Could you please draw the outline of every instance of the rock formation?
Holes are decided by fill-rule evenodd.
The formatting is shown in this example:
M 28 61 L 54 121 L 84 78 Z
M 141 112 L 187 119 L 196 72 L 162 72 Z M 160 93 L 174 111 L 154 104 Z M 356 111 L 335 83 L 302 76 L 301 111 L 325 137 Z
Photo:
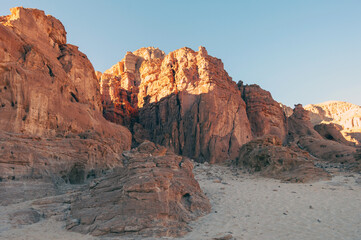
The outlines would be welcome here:
M 5 178 L 37 176 L 40 172 L 44 174 L 59 170 L 66 165 L 65 170 L 76 164 L 83 166 L 89 163 L 89 167 L 97 165 L 106 165 L 100 157 L 106 151 L 105 162 L 117 163 L 120 158 L 116 155 L 130 148 L 131 134 L 126 128 L 107 122 L 102 115 L 102 107 L 98 81 L 91 63 L 83 53 L 79 52 L 77 47 L 66 43 L 66 32 L 60 21 L 40 10 L 18 7 L 11 9 L 11 15 L 0 17 L 0 125 L 2 148 L 0 153 L 2 157 L 0 163 L 1 178 Z M 105 142 L 109 142 L 110 146 L 104 146 Z M 97 141 L 101 138 L 102 142 Z
M 272 135 L 277 136 L 283 143 L 286 138 L 286 118 L 281 107 L 279 103 L 274 100 L 269 92 L 264 90 L 257 85 L 243 85 L 243 83 L 238 83 L 244 100 L 246 104 L 247 115 L 251 125 L 252 132 L 255 137 L 259 137 L 267 135 Z
M 288 143 L 293 146 L 299 148 L 308 152 L 312 155 L 316 157 L 324 162 L 333 162 L 338 163 L 347 164 L 349 168 L 358 168 L 359 163 L 355 159 L 356 148 L 322 137 L 314 128 L 310 120 L 310 113 L 303 108 L 299 103 L 295 108 L 292 116 L 288 120 Z
M 265 136 L 256 139 L 242 146 L 239 157 L 234 163 L 238 167 L 244 168 L 249 170 L 252 172 L 259 172 L 264 176 L 284 180 L 282 181 L 301 182 L 306 182 L 324 180 L 330 178 L 329 174 L 319 168 L 315 167 L 314 162 L 315 158 L 311 156 L 308 152 L 303 151 L 298 148 L 291 149 L 290 147 L 282 146 L 282 142 L 275 136 Z
M 310 115 L 312 124 L 315 125 L 322 123 L 327 124 L 333 123 L 339 125 L 342 129 L 340 131 L 346 140 L 353 142 L 359 146 L 361 142 L 361 107 L 350 103 L 337 101 L 330 101 L 324 103 L 308 105 L 304 108 L 312 113 Z
M 105 235 L 109 236 L 123 234 L 140 235 L 144 237 L 177 236 L 185 234 L 189 229 L 187 223 L 210 211 L 210 203 L 201 190 L 192 173 L 193 165 L 188 159 L 174 154 L 164 147 L 145 141 L 136 148 L 124 153 L 124 168 L 119 168 L 100 179 L 96 180 L 89 185 L 89 189 L 82 194 L 76 201 L 72 203 L 70 216 L 67 227 L 73 231 L 95 235 Z
M 132 118 L 138 123 L 137 127 L 143 129 L 150 140 L 168 147 L 176 153 L 190 157 L 198 161 L 208 161 L 212 163 L 236 158 L 240 147 L 253 138 L 246 112 L 246 107 L 237 86 L 231 79 L 223 68 L 223 63 L 219 59 L 209 56 L 204 47 L 200 47 L 198 53 L 186 47 L 175 51 L 165 56 L 163 52 L 153 48 L 144 48 L 132 53 L 128 52 L 123 60 L 104 73 L 101 78 L 101 88 L 106 119 L 127 125 Z

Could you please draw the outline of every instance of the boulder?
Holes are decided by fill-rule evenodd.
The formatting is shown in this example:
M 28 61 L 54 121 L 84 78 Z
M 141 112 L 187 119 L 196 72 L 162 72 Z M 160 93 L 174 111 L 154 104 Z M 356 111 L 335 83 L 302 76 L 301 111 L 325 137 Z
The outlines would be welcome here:
M 72 203 L 70 216 L 68 220 L 67 229 L 83 233 L 89 233 L 97 236 L 140 235 L 144 237 L 158 237 L 165 236 L 170 237 L 181 236 L 191 229 L 186 224 L 211 211 L 210 203 L 200 188 L 192 173 L 193 165 L 187 158 L 176 155 L 164 147 L 145 141 L 136 148 L 123 153 L 124 159 L 124 168 L 118 168 L 103 177 L 92 182 L 77 200 Z
M 233 164 L 238 168 L 243 168 L 248 170 L 253 173 L 255 172 L 259 172 L 264 176 L 292 182 L 309 182 L 329 179 L 330 175 L 322 169 L 315 167 L 314 162 L 315 158 L 311 156 L 308 152 L 300 150 L 301 149 L 282 146 L 280 139 L 276 136 L 269 135 L 255 139 L 241 147 L 239 158 Z

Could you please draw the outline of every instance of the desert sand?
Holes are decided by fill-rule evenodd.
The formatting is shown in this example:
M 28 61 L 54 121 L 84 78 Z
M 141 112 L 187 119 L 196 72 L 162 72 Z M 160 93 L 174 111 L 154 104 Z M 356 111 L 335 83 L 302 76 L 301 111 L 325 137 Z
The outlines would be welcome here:
M 361 175 L 334 171 L 332 180 L 305 184 L 280 182 L 280 181 L 233 170 L 227 166 L 200 164 L 196 164 L 193 172 L 201 187 L 211 201 L 212 207 L 211 213 L 191 223 L 192 231 L 180 239 L 236 239 L 255 240 L 260 239 L 264 240 L 309 239 L 330 239 L 359 240 L 361 235 Z M 82 239 L 100 239 L 92 236 L 66 231 L 64 222 L 58 221 L 54 217 L 48 220 L 43 220 L 37 223 L 19 228 L 12 228 L 7 219 L 7 213 L 28 207 L 32 201 L 0 207 L 0 239 Z M 125 237 L 116 239 L 129 239 Z

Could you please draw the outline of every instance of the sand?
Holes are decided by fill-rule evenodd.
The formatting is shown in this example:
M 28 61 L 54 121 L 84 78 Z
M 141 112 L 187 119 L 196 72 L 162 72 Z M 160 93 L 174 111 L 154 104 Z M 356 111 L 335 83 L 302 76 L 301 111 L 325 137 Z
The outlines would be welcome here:
M 260 240 L 268 240 L 327 239 L 361 240 L 361 174 L 335 173 L 332 180 L 306 184 L 285 183 L 275 180 L 233 171 L 229 167 L 223 166 L 198 164 L 193 171 L 201 187 L 210 199 L 212 206 L 212 213 L 189 224 L 194 230 L 180 239 L 211 239 L 225 237 L 229 239 Z M 66 231 L 64 227 L 65 223 L 51 218 L 31 225 L 15 228 L 8 224 L 6 219 L 7 213 L 27 206 L 31 201 L 23 203 L 15 204 L 0 207 L 0 239 L 60 239 L 74 239 L 87 240 L 99 238 Z

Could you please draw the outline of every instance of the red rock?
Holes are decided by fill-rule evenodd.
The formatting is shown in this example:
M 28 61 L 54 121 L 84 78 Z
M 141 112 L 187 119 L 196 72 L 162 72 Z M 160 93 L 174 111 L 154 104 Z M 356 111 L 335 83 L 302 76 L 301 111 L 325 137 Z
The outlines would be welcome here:
M 219 59 L 209 56 L 205 48 L 200 47 L 198 53 L 186 47 L 175 51 L 165 56 L 152 49 L 153 57 L 142 58 L 149 55 L 149 49 L 141 49 L 133 53 L 127 53 L 126 58 L 103 74 L 102 78 L 104 82 L 111 81 L 114 86 L 119 86 L 116 95 L 110 89 L 103 92 L 104 99 L 105 117 L 116 122 L 126 124 L 134 120 L 138 122 L 146 132 L 150 140 L 168 147 L 175 152 L 192 158 L 201 161 L 220 162 L 230 158 L 234 159 L 238 154 L 240 146 L 252 139 L 250 126 L 245 109 L 245 105 L 237 86 L 231 79 L 223 68 L 223 63 Z M 136 62 L 136 67 L 126 67 L 131 74 L 135 70 L 133 85 L 128 84 L 130 76 L 118 74 L 124 69 L 121 64 L 128 61 L 131 66 Z M 109 116 L 106 112 L 114 112 L 118 114 Z M 135 62 L 134 56 L 138 56 Z
M 235 166 L 247 169 L 251 172 L 259 172 L 264 176 L 284 180 L 282 181 L 299 182 L 309 182 L 329 179 L 330 175 L 323 170 L 314 166 L 314 162 L 315 158 L 311 156 L 305 151 L 303 151 L 298 148 L 292 149 L 282 145 L 280 140 L 275 136 L 263 136 L 265 137 L 258 138 L 242 146 L 238 159 L 234 162 Z
M 102 235 L 110 236 L 131 234 L 145 237 L 178 236 L 184 235 L 190 229 L 186 224 L 210 211 L 210 203 L 201 190 L 192 173 L 193 165 L 188 159 L 176 155 L 165 148 L 150 142 L 143 142 L 139 147 L 128 152 L 124 152 L 124 168 L 115 169 L 114 172 L 94 181 L 89 187 L 76 201 L 72 203 L 70 216 L 67 228 L 73 231 L 84 233 L 90 233 L 97 236 Z
M 328 162 L 341 163 L 345 164 L 345 168 L 354 169 L 359 168 L 360 164 L 359 162 L 355 160 L 356 148 L 338 142 L 323 138 L 314 128 L 310 120 L 310 112 L 305 110 L 299 103 L 295 108 L 292 116 L 288 118 L 288 142 L 291 146 L 300 148 L 308 152 L 323 162 Z
M 1 177 L 6 178 L 29 176 L 31 171 L 38 177 L 38 173 L 59 174 L 60 166 L 66 165 L 66 169 L 75 164 L 89 164 L 94 167 L 97 161 L 101 166 L 103 159 L 94 157 L 99 156 L 105 151 L 96 149 L 105 143 L 89 143 L 90 140 L 77 140 L 81 146 L 71 146 L 75 141 L 58 138 L 68 137 L 72 138 L 76 136 L 81 139 L 87 135 L 100 137 L 110 144 L 114 154 L 112 158 L 115 164 L 119 157 L 115 156 L 125 150 L 130 149 L 131 139 L 131 134 L 126 128 L 106 121 L 102 115 L 101 96 L 99 90 L 99 84 L 92 65 L 85 55 L 79 51 L 77 47 L 66 43 L 66 32 L 60 21 L 40 10 L 19 7 L 11 9 L 11 15 L 0 17 L 0 127 L 2 146 L 0 153 L 2 157 L 0 165 Z M 72 153 L 64 156 L 59 159 L 55 159 L 63 153 Z M 72 154 L 75 150 L 79 150 L 81 154 Z M 35 138 L 30 141 L 23 138 Z M 40 165 L 47 163 L 47 168 Z M 47 138 L 41 141 L 35 139 Z
M 252 132 L 255 137 L 260 137 L 266 135 L 275 135 L 284 143 L 286 136 L 286 118 L 281 107 L 279 103 L 274 100 L 269 92 L 264 90 L 257 85 L 245 85 L 238 83 L 244 99 L 247 107 L 246 106 L 247 115 L 251 125 Z

